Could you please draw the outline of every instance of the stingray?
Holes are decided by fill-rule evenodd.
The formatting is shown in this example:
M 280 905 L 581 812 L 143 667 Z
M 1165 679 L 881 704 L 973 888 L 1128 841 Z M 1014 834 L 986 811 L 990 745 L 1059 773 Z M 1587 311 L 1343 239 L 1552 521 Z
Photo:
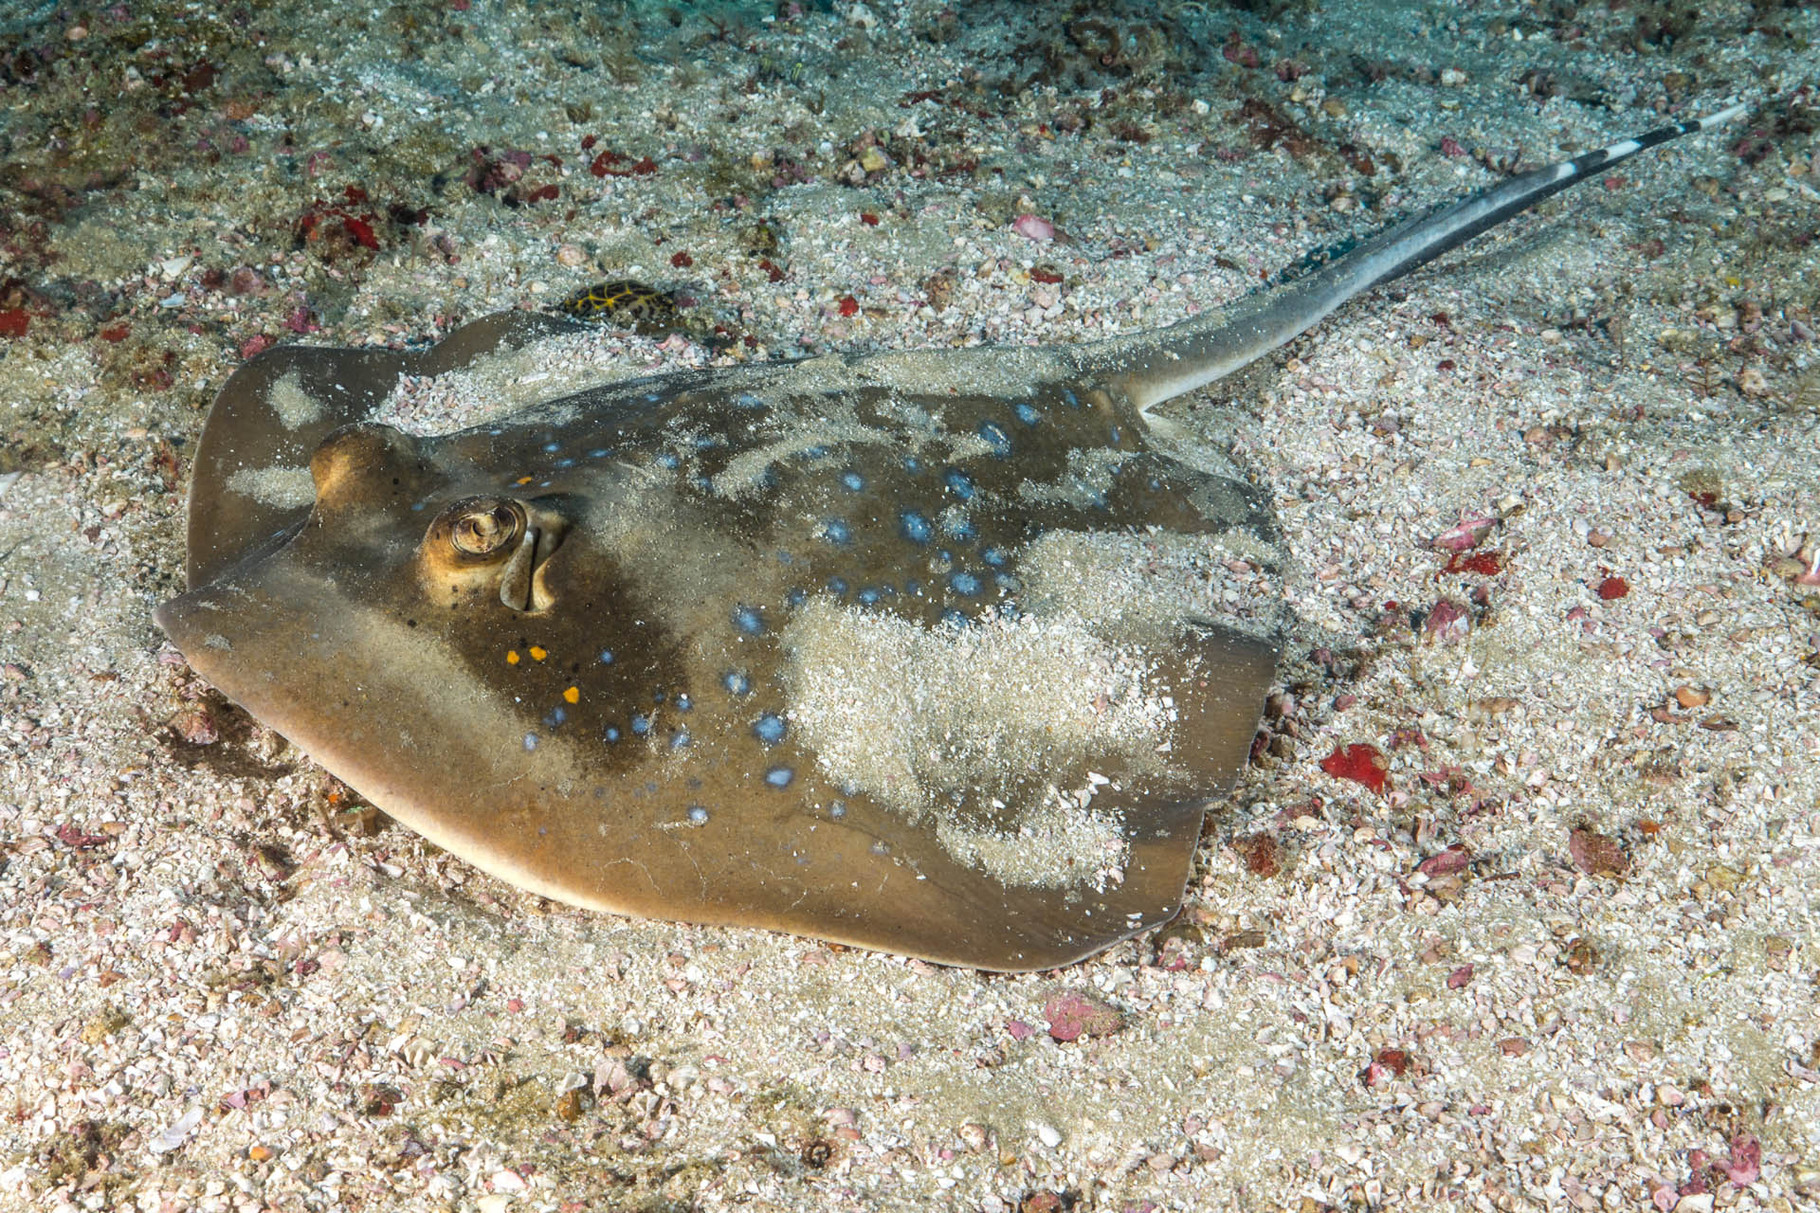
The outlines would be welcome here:
M 1151 409 L 1264 356 L 1350 300 L 1639 151 L 1734 117 L 1734 108 L 1538 169 L 1388 230 L 1322 268 L 1170 328 L 1083 346 L 924 351 L 685 371 L 592 386 L 438 438 L 412 435 L 373 420 L 401 379 L 474 367 L 575 325 L 566 317 L 514 311 L 473 321 L 427 351 L 281 347 L 252 358 L 227 381 L 204 424 L 189 491 L 187 589 L 154 617 L 196 671 L 390 815 L 485 871 L 554 900 L 632 916 L 761 927 L 988 970 L 1023 971 L 1069 964 L 1176 915 L 1209 805 L 1229 790 L 1249 754 L 1283 634 L 1266 611 L 1203 609 L 1144 587 L 1158 563 L 1270 573 L 1282 559 L 1268 499 L 1238 468 L 1175 434 Z

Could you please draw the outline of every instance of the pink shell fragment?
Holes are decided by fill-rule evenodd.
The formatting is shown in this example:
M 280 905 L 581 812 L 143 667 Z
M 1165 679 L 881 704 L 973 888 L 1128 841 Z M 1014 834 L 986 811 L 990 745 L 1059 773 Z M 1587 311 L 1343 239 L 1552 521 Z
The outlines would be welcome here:
M 1470 550 L 1478 545 L 1498 523 L 1496 518 L 1489 516 L 1475 516 L 1464 519 L 1432 540 L 1432 546 L 1440 550 L 1457 553 Z
M 1462 844 L 1453 844 L 1441 852 L 1422 861 L 1417 867 L 1417 871 L 1426 876 L 1433 878 L 1456 874 L 1466 869 L 1470 858 L 1470 851 Z
M 1457 641 L 1465 636 L 1471 628 L 1470 613 L 1462 606 L 1450 600 L 1443 599 L 1436 602 L 1423 623 L 1423 632 L 1437 641 L 1446 642 Z
M 1021 213 L 1013 221 L 1012 228 L 1016 233 L 1039 243 L 1053 241 L 1055 234 L 1054 225 L 1048 220 L 1032 213 Z

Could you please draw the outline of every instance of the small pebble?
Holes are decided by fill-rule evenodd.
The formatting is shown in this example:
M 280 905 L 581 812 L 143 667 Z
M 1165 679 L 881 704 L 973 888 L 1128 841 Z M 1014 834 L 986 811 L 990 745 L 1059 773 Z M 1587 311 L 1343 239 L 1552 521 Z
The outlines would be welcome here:
M 1705 705 L 1710 699 L 1710 693 L 1684 684 L 1673 691 L 1673 698 L 1683 709 L 1689 709 Z

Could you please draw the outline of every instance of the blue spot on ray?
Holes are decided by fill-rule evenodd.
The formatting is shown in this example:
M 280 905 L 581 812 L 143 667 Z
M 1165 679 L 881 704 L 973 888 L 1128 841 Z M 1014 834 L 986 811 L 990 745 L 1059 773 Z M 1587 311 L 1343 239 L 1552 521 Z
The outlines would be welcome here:
M 840 520 L 829 520 L 824 524 L 823 537 L 827 542 L 844 545 L 852 540 L 852 533 L 848 524 Z
M 847 581 L 843 578 L 837 576 L 829 579 L 827 583 L 827 587 L 829 591 L 838 596 L 845 595 L 849 588 Z
M 710 816 L 709 812 L 705 807 L 698 805 L 690 805 L 687 811 L 688 820 L 691 824 L 702 825 L 707 823 Z
M 793 780 L 794 774 L 792 768 L 780 766 L 769 769 L 765 775 L 765 782 L 772 787 L 780 789 L 787 787 Z
M 775 744 L 783 740 L 787 731 L 787 724 L 781 717 L 771 713 L 765 713 L 753 724 L 753 732 L 761 741 L 768 745 Z
M 532 733 L 526 733 L 523 738 L 523 748 L 528 752 L 536 749 L 538 742 L 538 738 L 536 734 Z
M 960 471 L 951 469 L 946 473 L 944 478 L 947 488 L 963 501 L 969 500 L 974 496 L 975 488 L 972 479 Z
M 631 719 L 630 725 L 633 733 L 642 736 L 649 732 L 652 723 L 648 716 L 641 714 L 635 714 Z
M 975 596 L 980 593 L 982 586 L 980 579 L 971 573 L 963 572 L 955 572 L 950 579 L 950 584 L 954 591 L 965 596 Z
M 723 676 L 722 682 L 726 689 L 734 695 L 741 696 L 748 694 L 751 689 L 750 679 L 745 673 L 738 671 L 730 671 Z
M 926 543 L 931 539 L 933 531 L 928 519 L 921 513 L 914 511 L 906 511 L 900 517 L 900 528 L 904 537 L 914 543 Z
M 842 475 L 841 482 L 848 490 L 857 492 L 862 490 L 866 483 L 864 477 L 854 471 L 849 470 Z
M 733 614 L 733 621 L 739 630 L 749 635 L 761 635 L 765 629 L 763 617 L 757 608 L 742 605 L 736 608 Z
M 1026 425 L 1033 426 L 1039 421 L 1040 415 L 1037 409 L 1026 403 L 1020 403 L 1014 406 L 1015 413 L 1019 420 Z
M 599 655 L 598 659 L 601 664 L 611 664 L 614 660 L 614 653 L 610 650 L 602 650 Z
M 610 743 L 615 743 L 621 739 L 621 731 L 615 726 L 607 726 L 603 732 L 603 736 L 606 741 Z
M 984 422 L 979 428 L 979 435 L 991 448 L 995 454 L 1001 457 L 1009 455 L 1012 449 L 1011 441 L 1003 429 L 993 422 Z
M 988 565 L 995 568 L 1001 567 L 1007 563 L 1008 555 L 1002 547 L 992 546 L 985 549 L 981 554 L 981 559 Z

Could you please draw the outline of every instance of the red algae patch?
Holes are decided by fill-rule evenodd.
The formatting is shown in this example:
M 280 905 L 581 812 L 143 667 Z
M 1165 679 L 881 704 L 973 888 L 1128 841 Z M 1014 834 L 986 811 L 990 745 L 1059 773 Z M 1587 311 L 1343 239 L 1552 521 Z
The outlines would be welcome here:
M 1374 793 L 1382 793 L 1388 784 L 1388 759 L 1377 747 L 1367 743 L 1355 743 L 1338 747 L 1319 763 L 1321 770 L 1332 776 L 1361 784 Z

